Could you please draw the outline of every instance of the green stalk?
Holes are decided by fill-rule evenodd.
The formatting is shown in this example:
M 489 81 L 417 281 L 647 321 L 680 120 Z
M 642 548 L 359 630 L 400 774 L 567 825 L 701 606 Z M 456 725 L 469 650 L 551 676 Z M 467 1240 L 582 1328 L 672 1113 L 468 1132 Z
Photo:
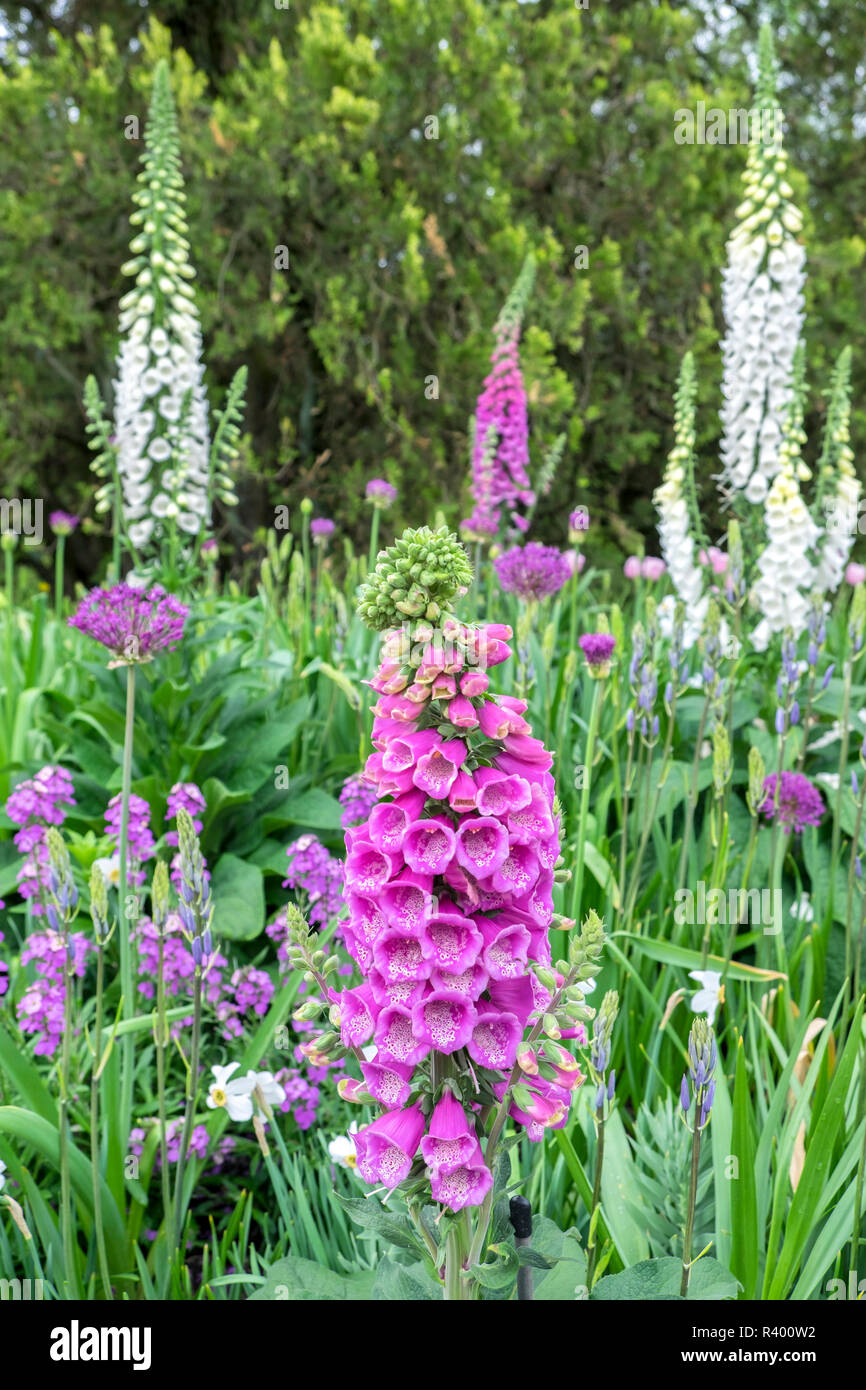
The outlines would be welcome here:
M 174 1203 L 174 1236 L 172 1248 L 181 1258 L 182 1264 L 181 1240 L 184 1222 L 183 1195 L 183 1182 L 187 1160 L 187 1152 L 191 1138 L 197 1093 L 202 1006 L 202 969 L 196 965 L 194 979 L 194 1012 L 190 1059 L 187 1081 L 185 1114 L 180 1148 L 176 1168 Z
M 167 1235 L 171 1209 L 171 1191 L 167 1147 L 167 1118 L 165 1076 L 165 1056 L 166 1034 L 164 970 L 164 934 L 160 929 L 158 950 L 157 1001 L 157 1027 L 156 1050 L 157 1084 L 162 1201 L 163 1205 L 163 1221 Z
M 688 1203 L 683 1240 L 683 1256 L 680 1294 L 681 1298 L 686 1298 L 689 1284 L 691 1263 L 691 1251 L 698 1181 L 700 1149 L 700 1118 L 703 1101 L 703 1088 L 699 1088 L 695 1102 L 695 1125 L 692 1138 L 691 1161 Z
M 102 943 L 97 942 L 97 971 L 94 1026 L 95 1038 L 91 1076 L 90 1120 L 91 1161 L 93 1185 L 94 1222 L 101 1279 L 106 1300 L 112 1301 L 113 1297 L 109 1270 L 102 1212 L 100 1170 L 100 1156 L 98 1126 L 101 1067 L 100 1062 L 103 1010 L 104 972 L 104 949 Z
M 849 1004 L 856 995 L 854 991 L 853 966 L 854 962 L 854 947 L 852 938 L 854 917 L 853 902 L 855 871 L 861 840 L 861 834 L 866 796 L 866 776 L 861 776 L 861 783 L 858 800 L 856 821 L 850 856 L 847 885 L 845 929 L 845 997 L 842 1011 L 843 1027 L 847 1030 L 846 1016 Z M 836 864 L 833 859 L 830 864 Z
M 758 817 L 753 815 L 742 882 L 738 895 L 738 908 L 737 919 L 741 915 L 744 903 L 744 895 L 748 889 L 748 885 L 757 842 L 758 824 Z M 735 943 L 738 925 L 738 920 L 731 922 L 725 954 L 725 974 L 730 963 Z
M 690 785 L 686 809 L 686 818 L 677 885 L 679 890 L 683 889 L 688 866 L 688 856 L 693 831 L 694 819 L 698 796 L 698 782 L 700 759 L 700 753 L 710 706 L 710 697 L 706 696 L 704 703 L 695 748 Z
M 122 1003 L 122 1018 L 132 1018 L 134 1003 L 132 969 L 132 956 L 126 907 L 128 879 L 128 835 L 135 704 L 135 665 L 131 662 L 127 667 L 126 707 L 122 774 L 120 839 L 119 844 L 120 875 L 119 880 L 118 923 Z M 134 1058 L 134 1034 L 128 1031 L 121 1040 L 121 1092 L 120 1113 L 121 1143 L 125 1145 L 131 1128 Z
M 64 944 L 67 956 L 65 964 L 64 1025 L 61 1053 L 59 1084 L 58 1115 L 61 1188 L 61 1224 L 64 1261 L 64 1279 L 68 1296 L 80 1297 L 77 1260 L 73 1235 L 73 1213 L 69 1159 L 69 1145 L 70 1141 L 68 1112 L 72 1025 L 72 1006 L 73 976 L 68 959 L 69 934 L 67 921 L 64 930 Z
M 7 736 L 10 756 L 13 735 L 15 702 L 13 687 L 14 655 L 14 567 L 13 548 L 9 541 L 15 539 L 10 536 L 4 536 L 4 569 L 6 600 L 5 644 L 6 684 L 6 714 Z
M 55 615 L 58 622 L 62 620 L 63 594 L 64 590 L 63 585 L 66 535 L 58 534 L 55 556 Z
M 591 1291 L 597 1251 L 596 1238 L 598 1218 L 596 1214 L 600 1208 L 601 1200 L 605 1134 L 604 1100 L 596 1115 L 597 1144 L 595 1172 L 590 1213 L 589 1236 L 587 1248 L 586 1287 Z
M 585 767 L 586 773 L 581 793 L 576 852 L 576 867 L 571 899 L 570 917 L 576 920 L 581 907 L 585 855 L 584 851 L 592 769 L 604 687 L 606 683 L 604 677 L 593 679 L 593 695 L 585 751 L 586 762 Z
M 849 656 L 845 663 L 843 706 L 840 723 L 841 731 L 840 751 L 838 769 L 838 786 L 836 791 L 835 808 L 832 830 L 830 864 L 835 865 L 838 861 L 841 833 L 841 809 L 843 790 L 846 778 L 849 742 L 850 701 L 853 670 L 853 658 Z M 827 911 L 825 917 L 825 932 L 829 935 L 833 918 L 835 873 L 831 873 L 829 887 Z M 848 927 L 846 923 L 846 953 Z
M 858 1259 L 864 1185 L 864 1176 L 866 1176 L 866 1130 L 864 1130 L 855 1186 L 854 1208 L 849 1270 L 854 1271 L 856 1279 L 858 1272 Z M 860 1060 L 860 1071 L 856 1125 L 861 1125 L 866 1117 L 866 1050 L 861 1043 Z

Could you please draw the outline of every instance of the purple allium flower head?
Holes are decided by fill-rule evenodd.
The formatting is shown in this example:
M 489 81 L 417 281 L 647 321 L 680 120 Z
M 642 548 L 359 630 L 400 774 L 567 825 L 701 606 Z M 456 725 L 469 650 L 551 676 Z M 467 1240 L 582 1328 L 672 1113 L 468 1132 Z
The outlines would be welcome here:
M 569 518 L 569 530 L 572 535 L 576 535 L 588 531 L 589 525 L 589 516 L 588 509 L 582 505 L 571 511 Z
M 765 799 L 760 810 L 771 819 L 775 816 L 786 831 L 801 831 L 806 825 L 818 825 L 824 813 L 824 804 L 820 793 L 803 773 L 784 771 L 781 775 L 778 797 L 778 809 L 774 812 L 777 778 L 777 774 L 771 774 L 764 778 Z
M 586 659 L 592 673 L 607 674 L 610 668 L 610 663 L 616 644 L 616 639 L 610 633 L 594 633 L 581 636 L 577 641 Z
M 390 507 L 397 498 L 397 490 L 385 480 L 379 478 L 368 481 L 365 490 L 365 498 L 376 506 L 384 509 Z
M 108 590 L 94 588 L 82 601 L 69 623 L 105 646 L 115 655 L 109 666 L 134 664 L 151 660 L 160 649 L 176 647 L 182 638 L 184 623 L 189 611 L 185 605 L 158 586 L 148 591 L 136 589 L 121 583 Z
M 49 514 L 49 524 L 53 532 L 58 535 L 68 536 L 75 530 L 80 523 L 80 517 L 57 509 Z
M 494 564 L 501 587 L 527 601 L 538 600 L 557 592 L 566 584 L 571 576 L 571 570 L 565 556 L 556 548 L 532 542 L 523 547 L 515 547 L 495 559 Z
M 644 558 L 641 564 L 640 572 L 642 577 L 651 581 L 657 581 L 666 571 L 666 565 L 664 560 L 659 557 L 648 556 Z
M 333 534 L 335 528 L 335 524 L 333 520 L 326 518 L 315 518 L 310 523 L 310 534 L 317 540 L 326 538 Z
M 624 563 L 623 570 L 625 577 L 631 579 L 638 579 L 641 575 L 641 569 L 642 561 L 640 556 L 634 555 L 628 557 Z

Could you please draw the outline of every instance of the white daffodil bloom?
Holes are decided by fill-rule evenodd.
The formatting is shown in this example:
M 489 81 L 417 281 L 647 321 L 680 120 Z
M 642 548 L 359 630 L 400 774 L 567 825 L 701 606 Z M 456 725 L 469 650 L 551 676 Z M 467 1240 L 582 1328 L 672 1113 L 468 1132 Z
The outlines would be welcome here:
M 211 1069 L 215 1079 L 209 1090 L 206 1103 L 209 1108 L 225 1108 L 233 1121 L 244 1121 L 252 1118 L 253 1110 L 252 1092 L 255 1082 L 250 1080 L 250 1076 L 255 1077 L 255 1073 L 250 1073 L 245 1077 L 229 1080 L 240 1064 L 236 1062 L 226 1066 L 213 1066 Z
M 249 1070 L 246 1079 L 249 1084 L 250 1093 L 257 1090 L 267 1105 L 272 1108 L 282 1104 L 286 1097 L 285 1090 L 275 1079 L 272 1073 L 266 1071 L 260 1072 Z
M 108 857 L 99 858 L 94 861 L 94 866 L 100 871 L 107 886 L 117 887 L 120 880 L 120 859 L 118 854 Z
M 350 1125 L 347 1136 L 339 1136 L 328 1143 L 328 1150 L 333 1163 L 345 1168 L 354 1169 L 357 1165 L 357 1155 L 355 1143 L 352 1136 L 357 1132 L 358 1126 L 354 1120 Z
M 695 970 L 689 973 L 689 977 L 697 982 L 702 987 L 691 997 L 690 1006 L 693 1012 L 705 1014 L 709 1024 L 713 1024 L 720 1001 L 721 985 L 721 976 L 720 972 Z

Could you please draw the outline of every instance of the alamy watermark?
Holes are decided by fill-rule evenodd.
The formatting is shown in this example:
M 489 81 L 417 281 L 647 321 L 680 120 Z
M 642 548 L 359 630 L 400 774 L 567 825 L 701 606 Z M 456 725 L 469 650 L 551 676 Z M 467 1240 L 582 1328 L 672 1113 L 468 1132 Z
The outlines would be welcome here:
M 41 545 L 43 540 L 43 499 L 0 498 L 0 535 L 10 534 L 21 537 L 25 545 L 36 546 Z
M 764 935 L 777 935 L 782 931 L 783 903 L 781 889 L 730 889 L 712 888 L 708 890 L 704 881 L 699 881 L 695 892 L 688 888 L 677 889 L 675 893 L 674 922 L 679 925 L 736 924 L 762 925 Z
M 695 109 L 681 108 L 674 112 L 675 127 L 674 138 L 676 144 L 741 144 L 760 143 L 774 146 L 781 137 L 781 109 L 775 106 L 759 108 L 732 108 L 726 111 L 720 108 L 707 108 L 706 102 L 699 100 Z

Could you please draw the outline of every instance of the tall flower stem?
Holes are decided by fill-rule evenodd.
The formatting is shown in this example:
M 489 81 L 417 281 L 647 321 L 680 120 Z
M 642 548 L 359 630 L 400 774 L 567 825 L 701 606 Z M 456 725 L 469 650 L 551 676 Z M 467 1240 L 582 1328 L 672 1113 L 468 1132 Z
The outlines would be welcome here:
M 72 1021 L 72 1006 L 73 974 L 69 960 L 68 924 L 64 934 L 65 955 L 64 982 L 64 1028 L 61 1052 L 58 1110 L 59 1148 L 61 1187 L 61 1225 L 64 1262 L 64 1279 L 68 1297 L 78 1297 L 80 1293 L 76 1250 L 73 1235 L 73 1214 L 69 1152 L 69 1097 Z
M 838 769 L 838 779 L 832 830 L 830 864 L 834 865 L 838 862 L 841 833 L 841 812 L 843 788 L 846 782 L 849 744 L 849 730 L 853 659 L 850 654 L 845 662 L 843 704 L 840 722 L 841 733 Z M 835 873 L 831 873 L 829 887 L 827 909 L 825 919 L 825 931 L 828 939 L 833 918 Z M 847 950 L 847 928 L 846 930 L 846 952 Z
M 575 874 L 571 897 L 570 918 L 577 918 L 580 911 L 584 876 L 586 827 L 588 812 L 592 769 L 604 690 L 606 683 L 604 677 L 592 680 L 593 692 L 585 751 L 585 775 L 581 795 L 578 824 Z
M 127 667 L 126 704 L 121 797 L 121 816 L 119 846 L 119 883 L 118 922 L 122 1008 L 122 1017 L 129 1020 L 133 1015 L 132 953 L 126 907 L 128 880 L 128 836 L 135 707 L 135 665 L 131 663 Z M 122 1143 L 126 1143 L 131 1127 L 134 1057 L 134 1041 L 132 1032 L 127 1032 L 121 1040 L 121 1093 L 120 1116 Z
M 158 946 L 156 1046 L 157 1088 L 163 1218 L 167 1235 L 171 1209 L 171 1191 L 167 1147 L 167 1118 L 165 1076 L 165 1048 L 167 1040 L 167 1030 L 165 1002 L 164 963 L 164 936 L 161 928 Z
M 866 1130 L 864 1130 L 855 1186 L 854 1206 L 849 1269 L 857 1274 L 864 1185 L 866 1174 Z M 860 1056 L 860 1069 L 856 1126 L 861 1125 L 866 1117 L 866 1050 L 861 1041 Z
M 177 1254 L 181 1255 L 181 1243 L 184 1221 L 184 1209 L 183 1186 L 189 1145 L 192 1133 L 194 1115 L 197 1096 L 202 1006 L 202 969 L 196 966 L 193 988 L 194 998 L 194 1014 L 189 1067 L 187 1081 L 185 1114 L 180 1147 L 176 1168 L 174 1203 L 174 1235 L 172 1247 Z
M 601 1202 L 602 1183 L 604 1156 L 605 1130 L 604 1105 L 597 1113 L 597 1140 L 595 1173 L 590 1212 L 589 1235 L 587 1249 L 586 1284 L 588 1289 L 592 1290 L 592 1280 L 596 1262 L 597 1250 L 596 1239 L 598 1218 Z
M 697 736 L 689 791 L 686 806 L 686 817 L 678 876 L 678 889 L 683 889 L 688 868 L 688 858 L 693 830 L 695 813 L 698 797 L 698 781 L 701 751 L 710 705 L 709 695 L 704 702 Z
M 104 970 L 104 949 L 100 941 L 97 946 L 97 970 L 94 1023 L 94 1044 L 91 1077 L 90 1112 L 90 1134 L 94 1213 L 94 1223 L 100 1272 L 105 1299 L 111 1301 L 113 1297 L 108 1262 L 102 1210 L 100 1173 L 99 1118 L 99 1097 L 101 1073 L 101 1045 L 103 1014 Z
M 55 615 L 59 623 L 62 617 L 63 597 L 64 587 L 64 567 L 66 536 L 62 533 L 57 535 L 56 541 L 55 564 Z
M 683 1251 L 680 1296 L 686 1299 L 689 1285 L 691 1264 L 691 1254 L 699 1169 L 701 1129 L 700 1127 L 701 1097 L 700 1091 L 696 1100 L 695 1125 L 692 1136 L 691 1157 L 687 1213 L 683 1237 Z

